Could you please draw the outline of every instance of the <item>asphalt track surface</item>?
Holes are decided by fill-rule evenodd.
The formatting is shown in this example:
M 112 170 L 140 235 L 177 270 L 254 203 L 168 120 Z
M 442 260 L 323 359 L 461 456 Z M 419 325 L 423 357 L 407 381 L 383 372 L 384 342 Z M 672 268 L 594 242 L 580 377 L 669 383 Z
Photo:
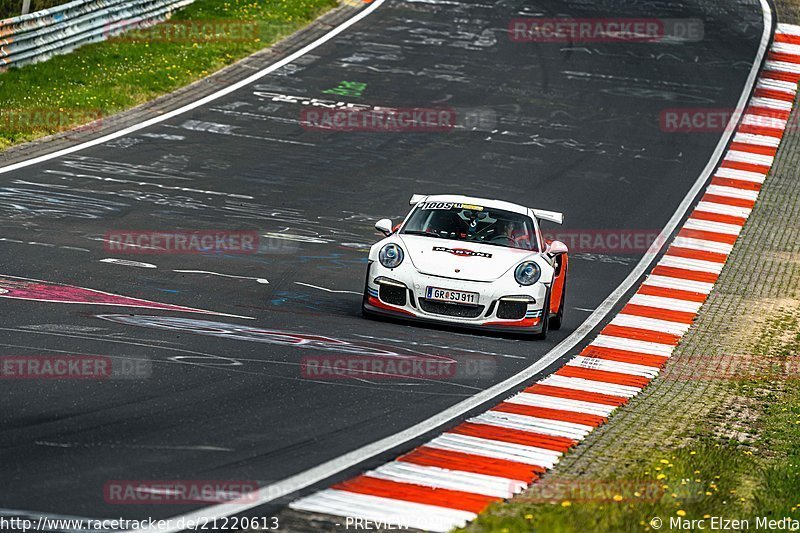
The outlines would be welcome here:
M 0 298 L 0 356 L 91 354 L 122 361 L 145 361 L 148 375 L 140 379 L 74 380 L 3 380 L 0 392 L 0 456 L 3 460 L 0 505 L 10 513 L 139 518 L 175 516 L 203 505 L 116 505 L 105 502 L 103 488 L 111 480 L 257 480 L 263 484 L 282 479 L 409 427 L 529 366 L 576 328 L 625 278 L 642 254 L 579 253 L 572 256 L 564 327 L 543 342 L 361 318 L 360 311 L 367 247 L 379 238 L 371 226 L 379 217 L 402 218 L 412 193 L 460 193 L 503 199 L 565 213 L 564 231 L 659 232 L 711 158 L 721 132 L 680 134 L 663 132 L 658 120 L 663 109 L 683 107 L 735 108 L 763 33 L 759 4 L 720 2 L 524 2 L 392 1 L 301 60 L 208 105 L 120 139 L 0 176 L 2 288 L 15 291 L 12 276 L 88 288 L 152 301 L 208 310 L 246 318 L 129 307 L 50 303 L 43 288 L 35 301 Z M 506 33 L 511 18 L 529 16 L 698 18 L 705 23 L 700 42 L 611 43 L 514 43 Z M 446 133 L 353 133 L 308 131 L 297 122 L 311 99 L 390 107 L 448 107 L 457 111 L 460 126 Z M 115 254 L 105 249 L 107 231 L 249 230 L 264 235 L 260 254 L 156 255 Z M 302 357 L 363 353 L 457 361 L 458 374 L 448 379 L 309 379 L 301 374 Z M 346 81 L 367 84 L 361 96 L 339 96 L 324 92 Z M 148 263 L 156 269 L 100 261 L 108 258 Z M 304 344 L 285 333 L 330 338 Z

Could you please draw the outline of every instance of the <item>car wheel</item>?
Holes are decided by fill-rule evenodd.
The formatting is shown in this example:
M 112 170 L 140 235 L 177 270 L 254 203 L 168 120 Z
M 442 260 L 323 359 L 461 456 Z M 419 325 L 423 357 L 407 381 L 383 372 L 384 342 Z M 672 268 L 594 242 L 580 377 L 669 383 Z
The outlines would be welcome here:
M 368 299 L 368 287 L 369 277 L 371 268 L 370 264 L 367 269 L 367 273 L 365 281 L 365 284 L 363 292 L 362 301 L 361 312 L 363 317 L 368 318 L 373 317 L 373 313 L 367 310 L 366 306 Z
M 549 329 L 555 330 L 559 330 L 561 328 L 563 320 L 565 299 L 566 289 L 566 278 L 564 281 L 564 286 L 563 286 L 560 300 L 559 309 L 555 316 L 551 317 L 549 321 Z
M 551 321 L 547 318 L 549 314 L 550 298 L 550 290 L 548 289 L 547 295 L 545 301 L 542 314 L 543 319 L 542 326 L 542 331 L 534 336 L 537 339 L 543 340 L 546 339 L 549 327 L 549 322 Z

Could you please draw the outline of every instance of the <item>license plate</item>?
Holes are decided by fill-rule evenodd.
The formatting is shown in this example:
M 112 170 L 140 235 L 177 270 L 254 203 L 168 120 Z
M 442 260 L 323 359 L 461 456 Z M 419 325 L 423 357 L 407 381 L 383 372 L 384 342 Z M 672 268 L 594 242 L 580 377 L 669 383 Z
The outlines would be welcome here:
M 445 289 L 433 287 L 427 287 L 427 291 L 426 295 L 427 299 L 445 302 L 456 303 L 470 305 L 477 305 L 479 300 L 479 293 Z

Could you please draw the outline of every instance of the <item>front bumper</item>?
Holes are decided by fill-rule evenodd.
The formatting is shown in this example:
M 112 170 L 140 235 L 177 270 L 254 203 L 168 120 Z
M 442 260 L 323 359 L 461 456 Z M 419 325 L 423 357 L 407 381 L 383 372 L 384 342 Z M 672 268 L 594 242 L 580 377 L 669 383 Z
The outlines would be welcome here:
M 364 310 L 369 313 L 416 321 L 477 328 L 492 331 L 518 333 L 542 333 L 548 285 L 540 282 L 528 287 L 519 285 L 512 277 L 507 276 L 491 282 L 475 282 L 422 274 L 411 268 L 387 269 L 378 263 L 374 262 L 369 265 L 363 304 Z M 477 305 L 450 304 L 425 299 L 428 286 L 446 289 L 473 292 L 479 295 Z

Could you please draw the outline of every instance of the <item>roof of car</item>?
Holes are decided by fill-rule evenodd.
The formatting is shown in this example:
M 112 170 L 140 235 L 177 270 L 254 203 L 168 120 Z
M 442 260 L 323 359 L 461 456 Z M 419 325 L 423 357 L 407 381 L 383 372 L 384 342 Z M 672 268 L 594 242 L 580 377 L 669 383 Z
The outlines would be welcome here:
M 429 202 L 446 202 L 472 204 L 489 208 L 495 208 L 530 216 L 528 207 L 523 206 L 509 202 L 461 195 L 431 195 L 426 197 L 424 201 Z

